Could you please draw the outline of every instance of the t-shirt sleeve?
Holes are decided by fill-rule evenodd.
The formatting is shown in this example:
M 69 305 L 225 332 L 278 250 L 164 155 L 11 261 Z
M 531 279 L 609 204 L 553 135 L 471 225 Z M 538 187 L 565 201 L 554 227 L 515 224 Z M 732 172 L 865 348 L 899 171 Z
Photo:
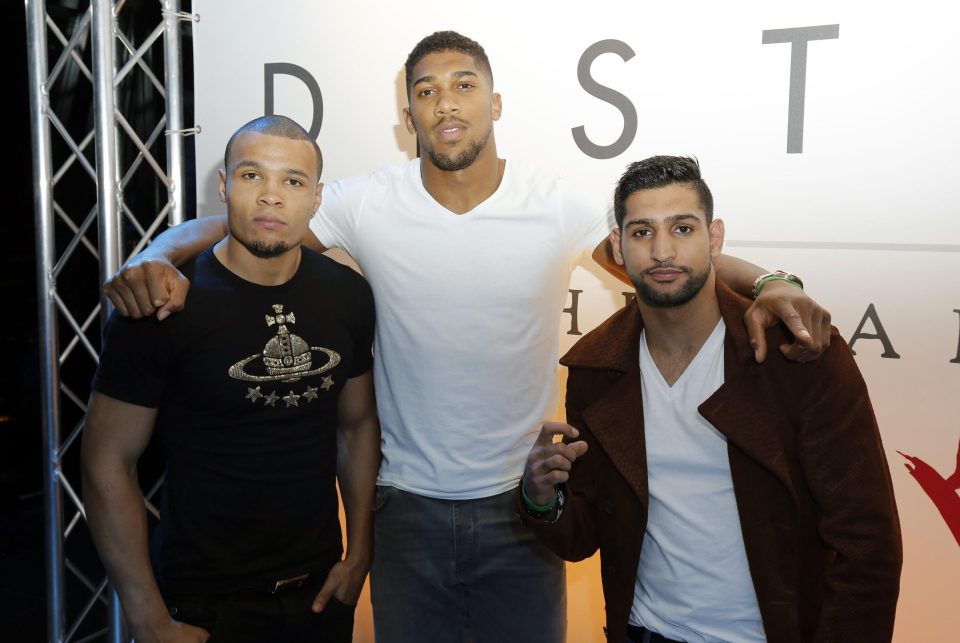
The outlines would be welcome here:
M 568 243 L 572 253 L 573 261 L 580 259 L 583 254 L 592 252 L 595 247 L 608 236 L 615 226 L 612 208 L 606 199 L 588 199 L 575 192 L 569 183 L 561 182 L 562 205 Z
M 92 383 L 93 389 L 112 398 L 145 407 L 158 408 L 163 397 L 169 370 L 175 358 L 171 339 L 173 320 L 159 322 L 153 317 L 136 320 L 124 318 L 114 310 L 103 333 L 103 342 L 98 367 Z
M 372 348 L 375 325 L 375 310 L 373 297 L 371 289 L 367 281 L 359 275 L 354 275 L 359 283 L 356 289 L 357 293 L 353 299 L 355 324 L 354 339 L 354 363 L 351 367 L 349 377 L 359 376 L 367 372 L 373 365 L 373 355 Z
M 364 193 L 369 179 L 363 175 L 336 181 L 324 186 L 320 208 L 310 221 L 310 229 L 325 248 L 340 248 L 353 255 L 356 248 L 355 239 L 355 231 Z

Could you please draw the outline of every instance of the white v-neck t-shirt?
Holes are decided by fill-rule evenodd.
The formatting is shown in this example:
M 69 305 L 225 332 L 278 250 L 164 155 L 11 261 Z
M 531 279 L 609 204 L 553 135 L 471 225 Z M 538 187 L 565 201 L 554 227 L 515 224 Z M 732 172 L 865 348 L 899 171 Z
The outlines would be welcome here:
M 325 186 L 321 209 L 311 222 L 311 230 L 326 247 L 341 247 L 355 259 L 373 289 L 377 316 L 374 375 L 383 439 L 383 461 L 377 483 L 436 498 L 467 499 L 493 496 L 515 486 L 540 425 L 554 410 L 559 327 L 573 264 L 609 234 L 606 211 L 574 202 L 562 181 L 519 163 L 507 162 L 502 182 L 494 194 L 465 214 L 458 215 L 441 206 L 423 187 L 418 159 L 403 165 L 383 168 L 368 175 L 337 181 Z
M 640 359 L 649 495 L 649 510 L 629 622 L 671 638 L 688 642 L 765 641 L 756 595 L 748 567 L 730 471 L 726 438 L 699 414 L 698 407 L 723 384 L 725 323 L 721 320 L 675 384 L 669 387 L 649 353 L 645 332 L 640 336 Z

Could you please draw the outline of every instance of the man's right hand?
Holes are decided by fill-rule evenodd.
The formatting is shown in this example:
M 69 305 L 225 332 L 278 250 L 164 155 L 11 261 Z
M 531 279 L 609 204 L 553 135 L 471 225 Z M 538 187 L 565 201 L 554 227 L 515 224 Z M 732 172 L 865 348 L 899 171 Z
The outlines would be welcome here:
M 588 445 L 583 440 L 568 443 L 554 441 L 557 435 L 575 440 L 579 435 L 579 430 L 565 423 L 557 422 L 544 422 L 539 435 L 532 448 L 528 458 L 521 483 L 528 498 L 539 505 L 550 505 L 556 494 L 556 486 L 567 481 L 574 462 L 586 452 Z
M 163 320 L 172 313 L 182 310 L 190 283 L 169 260 L 163 258 L 145 257 L 141 254 L 131 259 L 104 285 L 103 290 L 121 315 L 138 318 L 156 313 L 158 320 Z

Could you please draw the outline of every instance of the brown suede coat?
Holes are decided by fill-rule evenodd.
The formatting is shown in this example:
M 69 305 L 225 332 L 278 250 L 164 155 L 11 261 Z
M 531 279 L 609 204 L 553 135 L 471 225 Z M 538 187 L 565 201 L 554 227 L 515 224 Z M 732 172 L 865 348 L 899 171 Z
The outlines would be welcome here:
M 902 559 L 900 530 L 888 468 L 867 390 L 849 349 L 834 328 L 831 346 L 819 360 L 809 363 L 789 363 L 776 348 L 788 339 L 781 328 L 767 331 L 769 355 L 764 365 L 755 362 L 742 319 L 749 303 L 718 281 L 717 292 L 725 325 L 725 384 L 699 407 L 701 414 L 727 438 L 731 472 L 748 561 L 767 638 L 771 642 L 829 641 L 866 643 L 891 640 Z M 574 464 L 561 519 L 551 526 L 519 512 L 525 523 L 558 555 L 573 562 L 591 556 L 599 547 L 609 641 L 624 642 L 647 516 L 647 478 L 639 362 L 639 338 L 642 322 L 637 306 L 629 305 L 579 341 L 560 361 L 569 368 L 566 403 L 568 422 L 579 429 L 590 450 Z

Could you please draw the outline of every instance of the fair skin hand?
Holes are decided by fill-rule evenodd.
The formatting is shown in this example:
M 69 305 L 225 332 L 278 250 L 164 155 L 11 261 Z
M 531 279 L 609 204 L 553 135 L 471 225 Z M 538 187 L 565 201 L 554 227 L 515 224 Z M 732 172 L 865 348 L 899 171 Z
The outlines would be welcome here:
M 162 598 L 150 565 L 147 543 L 147 524 L 145 508 L 137 477 L 137 460 L 150 441 L 157 410 L 131 404 L 94 392 L 91 397 L 81 448 L 84 505 L 91 534 L 111 582 L 116 589 L 132 633 L 138 642 L 163 643 L 200 643 L 210 638 L 208 631 L 172 619 Z
M 779 346 L 781 353 L 791 361 L 805 362 L 816 359 L 829 347 L 831 334 L 830 313 L 813 300 L 801 289 L 785 281 L 771 281 L 764 286 L 760 294 L 744 315 L 744 322 L 747 328 L 756 361 L 761 364 L 766 359 L 768 351 L 764 330 L 781 322 L 785 324 L 795 339 L 793 343 Z M 746 261 L 727 255 L 721 255 L 714 260 L 715 271 L 734 290 L 744 296 L 752 296 L 753 281 L 767 271 Z M 604 239 L 593 251 L 593 259 L 611 274 L 633 288 L 622 266 L 617 264 L 609 239 Z
M 347 551 L 344 559 L 333 566 L 312 605 L 313 612 L 321 612 L 332 597 L 344 604 L 356 605 L 372 561 L 373 533 L 373 509 L 376 479 L 380 464 L 380 430 L 376 407 L 371 369 L 363 375 L 349 379 L 338 399 L 338 436 L 337 477 L 346 517 Z
M 548 505 L 556 496 L 556 486 L 567 482 L 574 462 L 586 453 L 588 445 L 585 441 L 563 442 L 563 438 L 574 440 L 579 436 L 579 430 L 565 423 L 559 422 L 544 422 L 540 432 L 529 454 L 521 482 L 524 491 L 529 499 L 540 505 Z

